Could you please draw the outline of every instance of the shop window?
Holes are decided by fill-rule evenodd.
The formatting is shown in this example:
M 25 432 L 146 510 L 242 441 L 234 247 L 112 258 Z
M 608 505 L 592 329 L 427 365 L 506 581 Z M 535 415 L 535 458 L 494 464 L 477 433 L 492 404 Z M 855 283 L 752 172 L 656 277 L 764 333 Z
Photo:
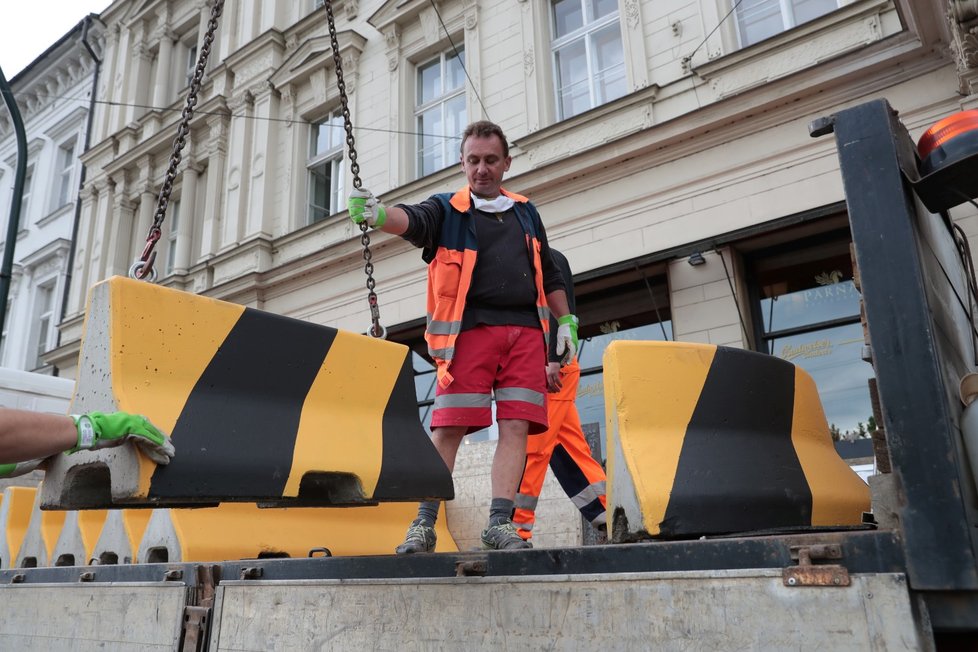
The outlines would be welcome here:
M 761 350 L 793 363 L 808 372 L 815 382 L 834 440 L 849 440 L 867 437 L 876 427 L 870 400 L 868 381 L 873 375 L 872 366 L 862 360 L 864 335 L 860 319 L 860 295 L 854 284 L 848 233 L 832 235 L 772 251 L 760 252 L 754 257 L 752 266 L 757 297 L 755 304 Z

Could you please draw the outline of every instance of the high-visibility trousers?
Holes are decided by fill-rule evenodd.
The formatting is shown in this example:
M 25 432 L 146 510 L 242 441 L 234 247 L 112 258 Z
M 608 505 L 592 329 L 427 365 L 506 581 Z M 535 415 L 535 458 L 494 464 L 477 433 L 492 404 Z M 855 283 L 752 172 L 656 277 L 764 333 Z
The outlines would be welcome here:
M 580 377 L 580 369 L 576 359 L 559 370 L 562 386 L 559 392 L 547 395 L 549 428 L 545 433 L 528 437 L 526 461 L 515 503 L 513 522 L 522 538 L 530 540 L 535 520 L 535 511 L 546 474 L 548 463 L 562 488 L 584 517 L 596 528 L 606 524 L 606 475 L 604 469 L 592 456 L 591 450 L 583 433 L 575 403 Z

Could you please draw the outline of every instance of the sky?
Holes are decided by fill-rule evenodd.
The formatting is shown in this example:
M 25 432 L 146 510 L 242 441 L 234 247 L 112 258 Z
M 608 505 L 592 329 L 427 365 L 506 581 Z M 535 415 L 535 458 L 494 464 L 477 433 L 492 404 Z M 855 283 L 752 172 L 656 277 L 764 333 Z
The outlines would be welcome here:
M 89 13 L 99 14 L 111 4 L 111 0 L 3 0 L 3 13 L 0 19 L 0 68 L 9 81 L 37 57 L 74 27 Z

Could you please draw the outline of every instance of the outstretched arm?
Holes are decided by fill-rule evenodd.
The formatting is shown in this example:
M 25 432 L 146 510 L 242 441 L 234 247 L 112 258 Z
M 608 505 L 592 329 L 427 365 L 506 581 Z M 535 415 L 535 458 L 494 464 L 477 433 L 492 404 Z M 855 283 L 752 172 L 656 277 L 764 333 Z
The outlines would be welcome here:
M 69 416 L 34 412 L 0 407 L 0 462 L 7 463 L 19 462 L 46 457 L 71 449 L 78 443 L 78 433 L 74 420 Z

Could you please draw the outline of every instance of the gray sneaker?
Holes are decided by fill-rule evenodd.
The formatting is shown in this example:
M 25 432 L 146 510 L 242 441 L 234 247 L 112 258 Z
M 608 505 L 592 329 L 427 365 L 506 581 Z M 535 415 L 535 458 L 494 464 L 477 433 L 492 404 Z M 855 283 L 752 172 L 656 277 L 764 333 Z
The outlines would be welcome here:
M 527 549 L 532 548 L 531 542 L 522 539 L 511 521 L 507 521 L 502 523 L 491 525 L 484 530 L 481 535 L 481 541 L 484 549 L 505 550 Z
M 414 521 L 408 529 L 404 542 L 395 548 L 395 554 L 410 554 L 422 552 L 432 552 L 435 547 L 437 537 L 433 526 L 425 522 Z

